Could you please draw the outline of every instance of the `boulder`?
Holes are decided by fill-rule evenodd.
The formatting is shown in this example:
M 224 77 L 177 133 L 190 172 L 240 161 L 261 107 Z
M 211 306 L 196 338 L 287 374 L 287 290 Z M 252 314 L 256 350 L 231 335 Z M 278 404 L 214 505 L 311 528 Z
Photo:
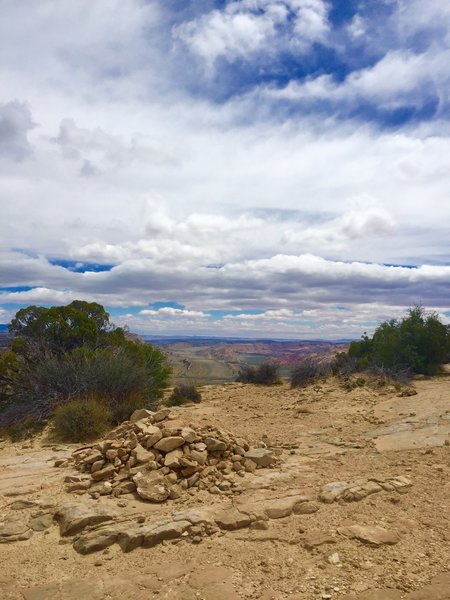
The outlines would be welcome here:
M 133 480 L 136 485 L 136 491 L 140 497 L 151 502 L 163 502 L 169 497 L 170 491 L 163 475 L 158 471 L 151 471 L 146 473 L 138 472 L 133 478 Z
M 152 547 L 164 541 L 179 538 L 191 525 L 190 521 L 173 521 L 156 527 L 151 529 L 147 529 L 144 535 L 143 544 L 144 547 Z

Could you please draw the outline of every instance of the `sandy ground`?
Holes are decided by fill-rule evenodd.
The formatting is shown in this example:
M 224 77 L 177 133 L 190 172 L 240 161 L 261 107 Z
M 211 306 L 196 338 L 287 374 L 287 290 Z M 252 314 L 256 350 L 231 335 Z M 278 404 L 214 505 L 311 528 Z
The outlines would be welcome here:
M 335 379 L 303 390 L 290 390 L 287 386 L 261 387 L 237 384 L 204 387 L 202 404 L 176 409 L 178 421 L 200 425 L 216 425 L 255 444 L 262 440 L 270 447 L 279 448 L 281 465 L 245 476 L 246 489 L 234 503 L 280 497 L 297 490 L 317 501 L 322 486 L 334 481 L 407 476 L 413 485 L 406 495 L 383 491 L 356 502 L 320 503 L 320 510 L 314 514 L 296 515 L 269 521 L 267 530 L 243 529 L 215 534 L 196 544 L 186 539 L 124 554 L 116 544 L 102 552 L 83 556 L 77 553 L 54 525 L 24 541 L 0 544 L 0 599 L 53 600 L 136 598 L 187 600 L 228 600 L 250 598 L 281 600 L 314 600 L 318 599 L 375 600 L 408 598 L 412 600 L 450 600 L 450 375 L 440 378 L 415 382 L 416 395 L 399 398 L 394 387 L 375 390 L 366 386 L 347 392 Z M 54 460 L 69 455 L 75 447 L 56 445 L 44 437 L 31 444 L 0 443 L 0 523 L 12 515 L 28 520 L 47 507 L 70 501 L 114 506 L 123 518 L 134 518 L 143 513 L 148 520 L 180 509 L 230 503 L 230 497 L 212 496 L 206 490 L 158 505 L 145 503 L 130 495 L 117 500 L 106 496 L 97 500 L 65 493 L 62 479 L 72 470 L 53 468 Z M 398 534 L 401 540 L 394 545 L 373 546 L 339 534 L 337 529 L 355 524 L 377 526 Z M 329 541 L 307 550 L 304 541 L 317 538 L 320 532 Z M 16 500 L 31 501 L 35 504 L 17 510 Z

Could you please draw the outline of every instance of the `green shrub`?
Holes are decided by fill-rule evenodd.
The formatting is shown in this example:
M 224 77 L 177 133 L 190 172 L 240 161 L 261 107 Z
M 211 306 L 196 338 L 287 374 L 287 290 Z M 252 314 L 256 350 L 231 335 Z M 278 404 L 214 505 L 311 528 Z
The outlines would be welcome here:
M 408 311 L 408 315 L 400 321 L 392 320 L 384 322 L 378 326 L 371 339 L 365 334 L 359 342 L 351 342 L 348 353 L 349 357 L 356 360 L 360 369 L 374 368 L 387 369 L 394 373 L 410 372 L 431 375 L 435 374 L 439 371 L 440 365 L 448 359 L 450 347 L 450 328 L 442 323 L 436 313 L 427 314 L 422 307 L 417 306 Z
M 330 364 L 313 357 L 306 357 L 303 361 L 294 367 L 291 373 L 291 388 L 302 387 L 327 376 L 330 372 Z
M 198 403 L 201 401 L 201 394 L 194 385 L 190 384 L 180 384 L 174 388 L 172 393 L 166 402 L 167 406 L 179 406 L 185 404 L 189 402 Z
M 69 402 L 58 407 L 55 412 L 53 422 L 54 431 L 62 440 L 70 442 L 81 442 L 90 441 L 100 436 L 110 427 L 112 419 L 112 415 L 108 408 L 101 402 L 94 398 L 81 398 Z
M 116 423 L 129 416 L 136 407 L 154 408 L 168 384 L 171 371 L 164 352 L 152 346 L 127 339 L 125 331 L 110 324 L 108 315 L 99 304 L 76 301 L 65 307 L 54 307 L 50 309 L 35 307 L 19 310 L 9 329 L 15 336 L 11 351 L 0 356 L 0 426 L 8 427 L 29 416 L 40 422 L 52 417 L 55 407 L 74 398 L 91 396 L 104 399 Z
M 274 363 L 264 362 L 257 366 L 245 365 L 242 366 L 238 375 L 237 382 L 248 383 L 263 385 L 274 385 L 280 383 L 279 370 L 279 366 Z

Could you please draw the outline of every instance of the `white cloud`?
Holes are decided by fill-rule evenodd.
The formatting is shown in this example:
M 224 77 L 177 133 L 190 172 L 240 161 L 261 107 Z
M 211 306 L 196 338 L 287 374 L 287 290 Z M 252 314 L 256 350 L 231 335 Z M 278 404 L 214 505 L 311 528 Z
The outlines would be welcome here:
M 321 244 L 327 244 L 329 248 L 341 249 L 351 240 L 367 240 L 382 236 L 392 236 L 396 231 L 397 227 L 394 220 L 388 211 L 382 207 L 370 196 L 365 196 L 349 201 L 353 206 L 347 211 L 338 217 L 315 226 L 286 231 L 282 237 L 285 243 L 317 246 Z
M 140 311 L 139 314 L 148 317 L 158 317 L 183 318 L 204 318 L 208 315 L 201 311 L 195 311 L 191 310 L 181 309 L 170 307 L 163 307 L 156 310 L 150 309 L 145 309 Z
M 181 40 L 196 54 L 205 60 L 210 69 L 218 58 L 223 57 L 230 61 L 238 59 L 251 60 L 254 53 L 259 52 L 266 54 L 277 53 L 277 47 L 290 46 L 298 51 L 305 52 L 316 42 L 324 41 L 329 25 L 327 19 L 329 6 L 322 0 L 240 0 L 230 2 L 221 10 L 213 10 L 199 18 L 175 27 L 173 32 L 174 37 Z M 284 28 L 287 31 L 280 34 L 280 28 Z

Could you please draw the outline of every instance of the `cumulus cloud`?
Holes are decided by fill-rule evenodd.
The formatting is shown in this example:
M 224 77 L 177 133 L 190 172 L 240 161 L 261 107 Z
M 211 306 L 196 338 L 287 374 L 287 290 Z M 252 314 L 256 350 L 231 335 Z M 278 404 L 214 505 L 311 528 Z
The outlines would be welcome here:
M 315 43 L 323 42 L 329 29 L 328 18 L 328 5 L 322 0 L 241 0 L 228 2 L 222 10 L 215 9 L 199 18 L 175 27 L 172 35 L 184 42 L 192 52 L 203 58 L 211 69 L 217 59 L 222 57 L 231 62 L 238 59 L 252 60 L 255 53 L 270 54 L 280 52 L 288 47 L 304 53 Z
M 344 247 L 348 241 L 361 239 L 365 240 L 382 236 L 388 236 L 394 234 L 396 230 L 396 225 L 394 219 L 387 210 L 380 206 L 369 196 L 355 199 L 350 203 L 354 206 L 340 216 L 318 225 L 296 230 L 287 230 L 282 238 L 285 243 L 318 245 L 327 243 L 328 247 L 339 248 Z

